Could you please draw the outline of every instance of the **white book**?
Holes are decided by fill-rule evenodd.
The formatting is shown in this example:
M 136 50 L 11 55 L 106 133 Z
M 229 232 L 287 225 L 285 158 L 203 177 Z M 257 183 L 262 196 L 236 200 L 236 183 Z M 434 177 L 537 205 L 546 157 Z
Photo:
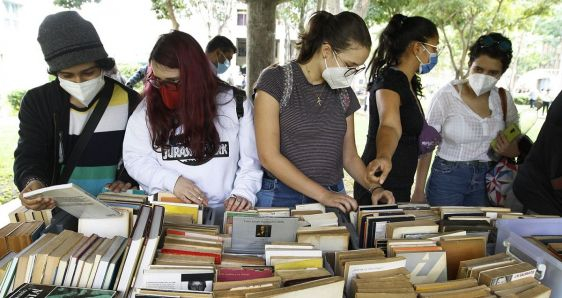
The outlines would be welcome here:
M 95 277 L 98 266 L 102 257 L 108 249 L 112 243 L 112 239 L 105 238 L 103 242 L 93 254 L 85 265 L 84 271 L 88 270 L 87 279 L 84 273 L 79 283 L 79 287 L 90 288 L 92 287 L 94 277 Z
M 134 288 L 140 288 L 144 284 L 143 277 L 145 268 L 146 269 L 152 264 L 158 245 L 162 231 L 164 216 L 164 208 L 160 206 L 154 206 L 153 208 L 152 217 L 150 230 L 148 236 L 149 237 L 146 243 L 141 260 L 138 266 L 137 272 L 134 285 Z
M 106 252 L 101 258 L 98 266 L 92 283 L 90 286 L 91 288 L 100 289 L 102 288 L 103 282 L 106 274 L 108 270 L 109 264 L 111 260 L 124 244 L 127 238 L 117 236 L 113 238 L 111 245 Z
M 120 297 L 127 297 L 130 289 L 132 280 L 136 270 L 135 270 L 139 261 L 139 257 L 143 249 L 144 238 L 144 234 L 151 212 L 151 208 L 147 206 L 143 206 L 136 222 L 128 252 L 124 262 L 123 268 L 117 284 L 116 290 L 119 292 Z
M 120 265 L 125 259 L 128 251 L 129 239 L 125 238 L 123 243 L 115 255 L 111 258 L 109 262 L 107 271 L 103 279 L 102 284 L 102 289 L 110 289 L 111 284 L 116 276 L 117 272 L 118 264 Z
M 71 183 L 64 184 L 47 187 L 28 192 L 23 195 L 24 199 L 28 199 L 42 196 L 43 197 L 50 197 L 55 201 L 57 206 L 72 215 L 78 218 L 103 218 L 115 216 L 119 216 L 121 214 L 97 199 L 76 185 Z
M 313 203 L 309 204 L 305 204 L 295 205 L 295 209 L 300 211 L 301 210 L 318 210 L 322 212 L 323 213 L 325 213 L 325 206 L 319 203 Z

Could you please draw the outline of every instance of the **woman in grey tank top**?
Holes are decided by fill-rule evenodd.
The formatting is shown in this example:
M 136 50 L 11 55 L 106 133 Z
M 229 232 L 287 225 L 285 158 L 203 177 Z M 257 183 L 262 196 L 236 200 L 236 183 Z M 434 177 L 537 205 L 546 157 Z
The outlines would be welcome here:
M 256 206 L 293 207 L 298 204 L 317 202 L 329 207 L 333 207 L 347 213 L 357 208 L 357 202 L 345 193 L 342 180 L 344 168 L 359 184 L 371 191 L 373 204 L 383 201 L 390 203 L 395 202 L 392 194 L 376 184 L 368 182 L 366 167 L 358 155 L 355 142 L 353 113 L 361 107 L 350 85 L 354 74 L 361 70 L 370 51 L 371 41 L 367 26 L 359 16 L 351 12 L 343 12 L 336 15 L 320 10 L 309 21 L 309 27 L 299 40 L 300 52 L 298 58 L 284 66 L 274 65 L 264 70 L 256 84 L 255 111 L 256 138 L 259 156 L 264 169 L 264 177 Z

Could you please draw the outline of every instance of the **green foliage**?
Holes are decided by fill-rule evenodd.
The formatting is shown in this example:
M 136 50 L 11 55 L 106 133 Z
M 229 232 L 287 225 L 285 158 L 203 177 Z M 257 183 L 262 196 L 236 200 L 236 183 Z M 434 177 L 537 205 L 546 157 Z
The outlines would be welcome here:
M 132 77 L 135 72 L 143 65 L 140 64 L 118 64 L 117 66 L 120 73 L 123 77 L 127 80 Z M 141 81 L 140 81 L 132 87 L 132 88 L 138 92 L 142 91 L 143 87 L 143 83 L 141 79 Z
M 281 4 L 277 8 L 277 17 L 282 20 L 286 21 L 292 28 L 297 30 L 300 32 L 304 32 L 306 18 L 316 10 L 316 1 L 298 0 L 290 0 Z M 353 2 L 350 4 L 353 5 Z
M 446 47 L 448 56 L 455 71 L 457 78 L 464 78 L 467 73 L 467 57 L 468 49 L 478 36 L 490 32 L 506 33 L 510 30 L 524 30 L 533 24 L 533 17 L 549 14 L 553 5 L 560 3 L 560 0 L 436 0 L 371 0 L 368 14 L 366 20 L 369 24 L 386 23 L 392 15 L 399 12 L 409 16 L 418 15 L 423 16 L 433 21 L 437 26 L 440 32 L 440 43 Z M 559 25 L 554 25 L 552 29 L 558 29 Z
M 13 110 L 13 111 L 18 112 L 20 108 L 22 99 L 26 92 L 26 90 L 18 89 L 14 90 L 7 95 L 7 98 L 9 103 Z
M 151 0 L 152 4 L 152 10 L 155 12 L 158 19 L 169 19 L 169 15 L 166 3 L 166 0 Z M 187 17 L 191 16 L 190 11 L 186 9 L 186 6 L 183 0 L 173 0 L 171 1 L 174 13 L 180 15 L 178 16 L 183 16 Z
M 80 9 L 83 4 L 90 3 L 98 3 L 102 0 L 52 0 L 55 5 L 69 9 L 76 8 L 76 9 Z
M 529 103 L 528 99 L 529 100 L 528 96 L 522 95 L 517 95 L 519 96 L 514 96 L 514 98 L 513 99 L 515 104 L 520 105 L 528 105 Z

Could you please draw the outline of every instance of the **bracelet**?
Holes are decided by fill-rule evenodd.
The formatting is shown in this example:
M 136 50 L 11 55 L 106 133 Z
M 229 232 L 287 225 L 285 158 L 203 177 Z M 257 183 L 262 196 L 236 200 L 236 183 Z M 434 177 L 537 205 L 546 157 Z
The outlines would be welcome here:
M 28 186 L 31 182 L 37 181 L 41 183 L 45 186 L 47 185 L 39 178 L 37 177 L 32 177 L 27 179 L 25 184 L 24 187 L 24 188 Z
M 384 188 L 380 185 L 374 185 L 372 186 L 367 190 L 372 194 L 376 189 L 382 188 L 380 189 Z

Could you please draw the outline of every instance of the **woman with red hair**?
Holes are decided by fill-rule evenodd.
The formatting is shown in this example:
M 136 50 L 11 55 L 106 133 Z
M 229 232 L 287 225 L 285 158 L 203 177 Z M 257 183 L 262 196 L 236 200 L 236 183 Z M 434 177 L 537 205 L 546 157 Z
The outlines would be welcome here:
M 215 76 L 201 47 L 189 34 L 177 31 L 160 36 L 149 57 L 150 69 L 147 77 L 146 96 L 129 120 L 123 146 L 123 157 L 126 168 L 131 176 L 138 181 L 141 187 L 150 194 L 166 191 L 173 193 L 185 202 L 206 205 L 215 205 L 224 203 L 226 210 L 246 210 L 254 205 L 256 198 L 255 194 L 261 187 L 262 173 L 256 149 L 253 120 L 253 108 L 250 100 L 246 100 L 237 108 L 237 101 L 234 96 L 234 89 Z

